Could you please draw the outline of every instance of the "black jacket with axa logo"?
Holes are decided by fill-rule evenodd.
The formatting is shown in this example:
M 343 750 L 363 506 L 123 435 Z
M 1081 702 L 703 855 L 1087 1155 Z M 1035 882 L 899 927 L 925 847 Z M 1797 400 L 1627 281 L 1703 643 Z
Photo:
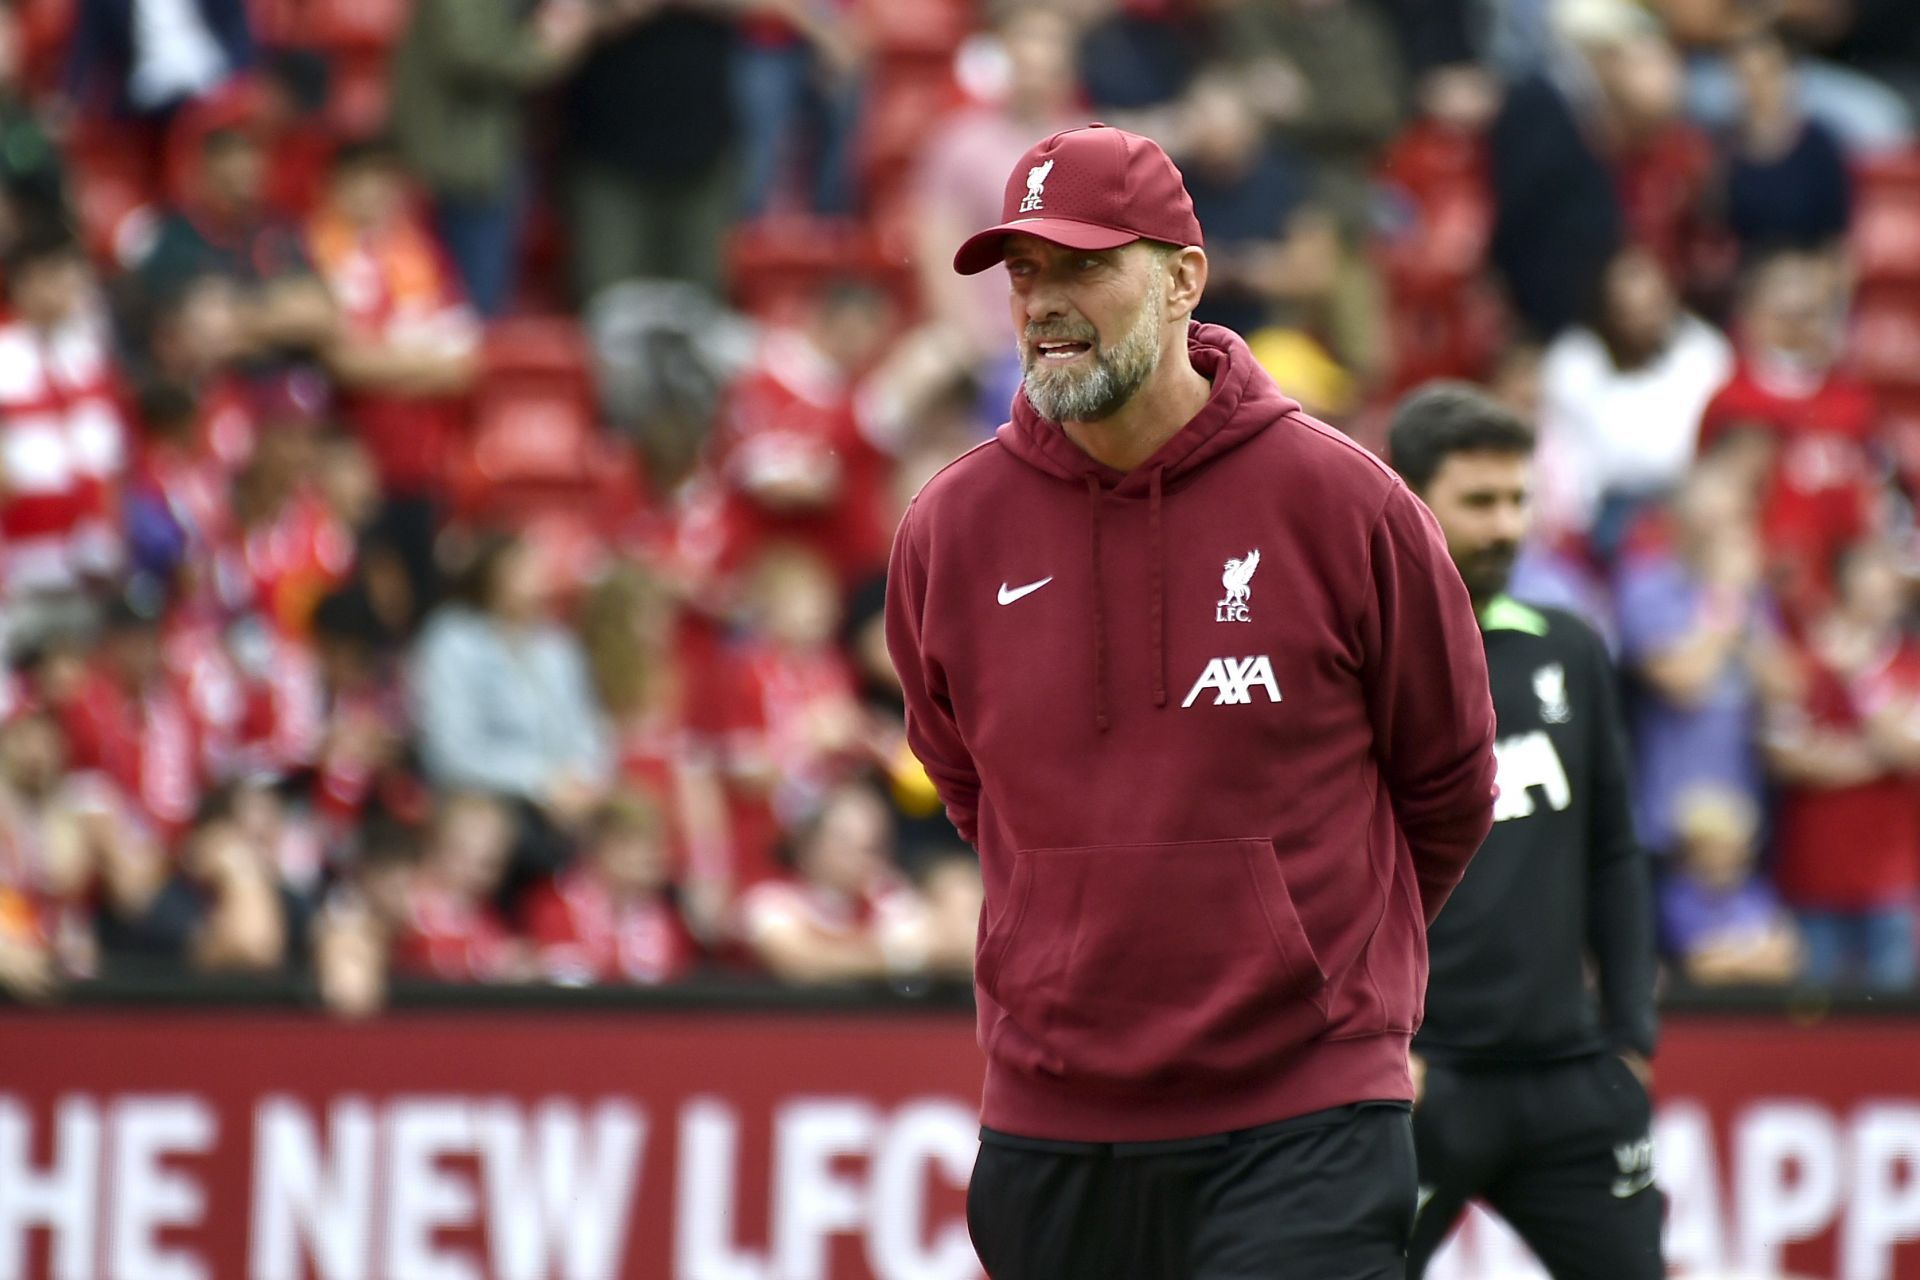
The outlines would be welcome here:
M 1633 831 L 1623 731 L 1611 665 L 1600 639 L 1570 614 L 1524 606 L 1502 597 L 1482 611 L 1482 628 L 1496 715 L 1499 790 L 1493 828 L 1429 932 L 1431 968 L 1424 1021 L 1414 1047 L 1431 1059 L 1459 1064 L 1557 1060 L 1610 1049 L 1652 1053 L 1655 1035 L 1653 924 L 1648 861 Z

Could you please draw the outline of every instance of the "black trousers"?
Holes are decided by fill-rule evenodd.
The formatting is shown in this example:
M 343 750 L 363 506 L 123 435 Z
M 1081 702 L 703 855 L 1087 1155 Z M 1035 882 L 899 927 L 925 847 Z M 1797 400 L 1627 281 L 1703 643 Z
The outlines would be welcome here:
M 1609 1053 L 1536 1067 L 1468 1071 L 1430 1065 L 1414 1125 L 1419 1164 L 1421 1205 L 1409 1254 L 1408 1280 L 1418 1280 L 1470 1200 L 1479 1198 L 1509 1223 L 1557 1280 L 1658 1280 L 1666 1274 L 1659 1248 L 1665 1198 L 1652 1183 L 1651 1106 L 1646 1091 L 1624 1062 Z
M 985 1132 L 968 1193 L 968 1227 L 990 1280 L 1401 1280 L 1415 1203 L 1414 1158 L 1409 1113 L 1402 1103 L 1345 1106 L 1249 1130 L 1184 1142 L 1100 1145 L 1040 1142 Z

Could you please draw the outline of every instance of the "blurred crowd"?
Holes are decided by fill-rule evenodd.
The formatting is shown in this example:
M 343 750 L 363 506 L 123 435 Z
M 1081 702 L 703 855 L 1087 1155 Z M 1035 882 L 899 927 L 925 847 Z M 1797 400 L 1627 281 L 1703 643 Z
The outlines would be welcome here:
M 1290 395 L 1372 447 L 1397 394 L 1435 375 L 1479 379 L 1538 426 L 1537 524 L 1514 591 L 1592 617 L 1620 655 L 1670 971 L 1698 983 L 1915 985 L 1920 955 L 1920 644 L 1913 633 L 1920 454 L 1920 29 L 1902 0 L 181 0 L 3 0 L 0 25 L 0 989 L 31 999 L 110 972 L 299 973 L 343 1013 L 379 1009 L 393 980 L 661 984 L 711 972 L 908 983 L 969 972 L 980 900 L 979 873 L 907 749 L 879 617 L 891 530 L 920 483 L 999 424 L 1020 377 L 1000 274 L 952 275 L 954 246 L 998 217 L 1008 170 L 1045 133 L 1097 118 L 1158 137 L 1181 163 L 1206 233 L 1213 278 L 1198 318 L 1236 328 Z

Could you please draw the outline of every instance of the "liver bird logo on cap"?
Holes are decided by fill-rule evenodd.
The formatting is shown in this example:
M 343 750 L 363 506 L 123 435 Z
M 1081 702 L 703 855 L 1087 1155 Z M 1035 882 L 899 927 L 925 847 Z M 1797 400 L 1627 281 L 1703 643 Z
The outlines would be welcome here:
M 1020 213 L 1033 212 L 1041 209 L 1045 183 L 1054 165 L 1054 161 L 1049 159 L 1043 163 L 1030 167 L 1026 177 L 1027 194 L 1020 206 Z

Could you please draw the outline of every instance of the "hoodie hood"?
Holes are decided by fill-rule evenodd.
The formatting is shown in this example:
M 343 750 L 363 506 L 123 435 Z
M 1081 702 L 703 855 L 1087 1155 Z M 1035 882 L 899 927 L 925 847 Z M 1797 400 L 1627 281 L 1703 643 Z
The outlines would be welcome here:
M 1082 483 L 1091 474 L 1102 488 L 1121 498 L 1147 494 L 1154 473 L 1160 473 L 1164 484 L 1203 467 L 1301 407 L 1284 394 L 1254 358 L 1245 341 L 1235 332 L 1218 326 L 1195 323 L 1189 327 L 1188 344 L 1193 366 L 1212 383 L 1212 395 L 1198 414 L 1135 471 L 1124 474 L 1088 456 L 1065 433 L 1060 425 L 1038 415 L 1021 389 L 1014 397 L 1011 420 L 997 430 L 1000 443 L 1026 464 L 1062 479 Z
M 1138 468 L 1125 474 L 1087 455 L 1057 424 L 1038 415 L 1021 389 L 1014 398 L 1011 420 L 998 429 L 998 439 L 1015 457 L 1047 474 L 1084 485 L 1088 496 L 1092 637 L 1096 728 L 1104 734 L 1110 727 L 1105 600 L 1102 588 L 1101 515 L 1107 500 L 1147 497 L 1151 604 L 1148 631 L 1152 642 L 1153 706 L 1167 706 L 1165 568 L 1162 509 L 1165 486 L 1195 472 L 1301 407 L 1282 393 L 1235 332 L 1215 325 L 1191 324 L 1187 337 L 1193 366 L 1212 384 L 1212 394 L 1199 413 Z

